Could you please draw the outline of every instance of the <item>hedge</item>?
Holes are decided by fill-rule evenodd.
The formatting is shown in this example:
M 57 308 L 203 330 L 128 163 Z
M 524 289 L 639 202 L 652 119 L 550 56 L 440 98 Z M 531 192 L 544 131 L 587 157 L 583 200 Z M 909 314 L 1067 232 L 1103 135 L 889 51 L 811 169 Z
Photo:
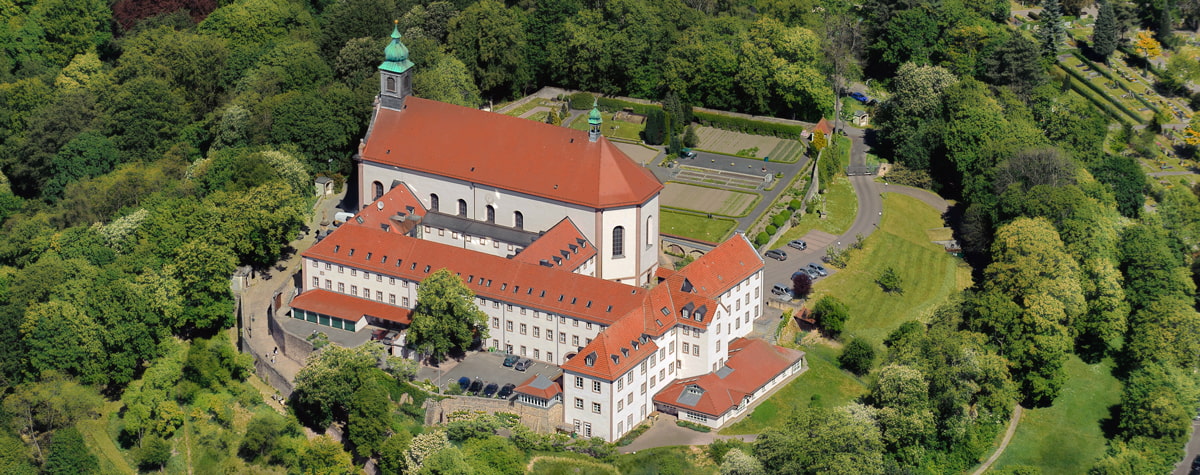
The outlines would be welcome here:
M 790 217 L 789 213 L 784 212 L 780 212 L 778 215 L 773 216 L 771 222 L 777 227 L 781 227 L 787 222 L 789 217 Z
M 592 94 L 584 92 L 580 92 L 569 95 L 569 105 L 571 109 L 578 110 L 588 110 L 592 108 L 595 98 Z
M 768 225 L 766 228 L 765 232 L 771 235 L 774 235 L 778 230 L 777 226 L 772 225 Z
M 1105 68 L 1101 67 L 1089 59 L 1078 51 L 1073 51 L 1072 54 L 1093 69 L 1116 84 L 1128 94 L 1135 94 L 1129 89 L 1109 71 Z M 1156 106 L 1143 98 L 1139 95 L 1133 95 L 1134 98 L 1148 108 L 1155 112 L 1156 115 L 1161 113 L 1161 110 Z
M 784 138 L 800 139 L 804 128 L 798 125 L 792 125 L 754 120 L 705 112 L 696 110 L 693 115 L 695 119 L 703 125 L 720 129 L 759 135 L 766 135 Z
M 612 112 L 622 110 L 628 108 L 632 110 L 635 114 L 644 115 L 648 115 L 651 110 L 662 110 L 661 106 L 657 105 L 633 102 L 612 98 L 601 97 L 597 99 L 600 110 Z
M 1102 110 L 1113 119 L 1123 124 L 1134 125 L 1142 122 L 1135 118 L 1131 118 L 1113 106 L 1112 102 L 1102 97 L 1100 97 L 1091 89 L 1080 85 L 1078 80 L 1072 77 L 1068 77 L 1071 89 Z
M 754 242 L 756 246 L 761 246 L 766 244 L 770 239 L 770 234 L 764 231 L 765 232 L 761 232 L 755 237 Z

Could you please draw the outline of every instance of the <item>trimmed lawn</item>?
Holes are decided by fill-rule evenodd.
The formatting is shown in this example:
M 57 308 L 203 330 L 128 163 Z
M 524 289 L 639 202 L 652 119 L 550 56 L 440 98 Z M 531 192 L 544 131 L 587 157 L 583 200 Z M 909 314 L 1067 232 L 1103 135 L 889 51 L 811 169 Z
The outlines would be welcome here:
M 802 217 L 798 225 L 789 229 L 777 242 L 785 243 L 791 240 L 801 238 L 810 231 L 815 229 L 837 235 L 844 233 L 852 226 L 857 214 L 857 199 L 852 186 L 846 176 L 838 176 L 824 195 L 826 201 L 827 219 L 820 219 L 817 213 L 809 213 Z
M 1101 419 L 1109 417 L 1109 407 L 1120 403 L 1121 383 L 1111 375 L 1112 364 L 1110 359 L 1090 366 L 1072 354 L 1065 366 L 1069 378 L 1061 394 L 1051 407 L 1024 411 L 1014 437 L 1003 454 L 994 465 L 994 469 L 1024 465 L 1037 467 L 1045 474 L 1084 474 L 1105 453 L 1106 443 L 1100 424 Z
M 613 118 L 614 113 L 610 112 L 602 112 L 602 119 L 601 132 L 604 137 L 617 138 L 637 142 L 641 141 L 640 133 L 644 130 L 645 124 L 636 124 L 623 121 L 615 121 Z M 568 126 L 573 129 L 587 131 L 589 127 L 587 115 L 586 113 L 579 116 Z
M 867 392 L 867 387 L 864 381 L 839 368 L 836 360 L 842 351 L 823 344 L 801 346 L 789 344 L 783 346 L 793 347 L 806 352 L 806 359 L 809 365 L 807 371 L 799 376 L 758 405 L 750 415 L 730 426 L 720 431 L 720 434 L 730 435 L 743 434 L 757 434 L 768 428 L 780 425 L 797 410 L 808 406 L 814 395 L 820 395 L 820 404 L 825 407 L 836 407 L 844 405 Z
M 734 220 L 722 218 L 714 218 L 710 219 L 705 216 L 685 213 L 663 209 L 660 213 L 660 232 L 715 243 L 719 243 L 733 231 L 737 224 Z
M 862 336 L 880 345 L 887 335 L 905 321 L 926 319 L 937 306 L 946 301 L 949 296 L 970 285 L 970 269 L 966 264 L 945 252 L 942 246 L 930 242 L 928 230 L 944 228 L 940 214 L 927 204 L 908 196 L 888 193 L 883 196 L 884 214 L 880 229 L 868 237 L 862 250 L 853 251 L 847 267 L 818 282 L 810 301 L 815 302 L 825 295 L 836 296 L 848 306 L 850 314 L 842 340 L 847 340 L 852 336 Z M 898 295 L 884 293 L 875 281 L 881 271 L 888 267 L 894 268 L 901 275 L 903 293 Z

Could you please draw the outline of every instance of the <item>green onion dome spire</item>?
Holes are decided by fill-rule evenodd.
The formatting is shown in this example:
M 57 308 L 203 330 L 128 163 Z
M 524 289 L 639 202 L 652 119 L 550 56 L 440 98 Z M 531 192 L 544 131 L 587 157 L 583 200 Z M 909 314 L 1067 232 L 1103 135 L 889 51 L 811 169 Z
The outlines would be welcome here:
M 401 35 L 398 30 L 398 20 L 394 20 L 394 29 L 391 35 L 391 41 L 385 49 L 385 61 L 378 67 L 380 69 L 397 73 L 402 73 L 410 68 L 415 64 L 409 58 L 409 49 L 400 41 Z
M 600 125 L 602 121 L 601 113 L 598 108 L 598 101 L 594 99 L 593 108 L 590 112 L 588 118 L 588 123 L 591 125 Z

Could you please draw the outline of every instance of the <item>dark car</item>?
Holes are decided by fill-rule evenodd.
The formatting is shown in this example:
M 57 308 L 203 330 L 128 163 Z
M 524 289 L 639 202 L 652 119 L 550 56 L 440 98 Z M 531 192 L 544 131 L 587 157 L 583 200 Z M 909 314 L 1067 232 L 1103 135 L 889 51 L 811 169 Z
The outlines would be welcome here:
M 525 371 L 532 365 L 532 361 L 528 359 L 524 359 L 517 362 L 514 368 L 519 371 Z
M 680 157 L 683 158 L 689 159 L 693 159 L 696 157 L 696 153 L 689 149 L 685 148 L 680 151 Z
M 502 387 L 497 395 L 500 398 L 506 399 L 512 394 L 516 386 L 510 383 Z
M 503 366 L 508 367 L 512 367 L 520 359 L 517 355 L 513 355 L 509 354 L 503 361 Z
M 853 92 L 848 95 L 852 98 L 864 104 L 870 102 L 870 98 L 864 94 L 857 92 Z
M 800 250 L 804 250 L 807 248 L 807 244 L 805 241 L 798 239 L 789 242 L 787 246 Z
M 816 263 L 809 263 L 808 268 L 817 272 L 821 276 L 827 276 L 828 272 L 826 268 Z
M 785 261 L 787 258 L 786 252 L 776 249 L 768 250 L 764 255 L 764 256 L 781 261 Z
M 471 382 L 470 378 L 463 376 L 458 379 L 457 383 L 464 392 L 470 386 Z
M 483 386 L 483 382 L 476 378 L 470 385 L 467 390 L 467 392 L 476 393 L 480 391 Z
M 494 395 L 497 391 L 499 387 L 496 383 L 491 383 L 486 386 L 483 391 L 483 395 L 486 397 L 490 397 Z

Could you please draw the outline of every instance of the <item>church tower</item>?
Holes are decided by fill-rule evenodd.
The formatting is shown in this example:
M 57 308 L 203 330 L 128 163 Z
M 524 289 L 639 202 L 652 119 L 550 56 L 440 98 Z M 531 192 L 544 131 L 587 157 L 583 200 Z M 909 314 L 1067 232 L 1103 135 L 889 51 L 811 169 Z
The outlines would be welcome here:
M 598 108 L 598 102 L 594 100 L 593 108 L 589 114 L 588 121 L 590 127 L 589 134 L 589 141 L 594 142 L 598 141 L 601 135 L 601 130 L 602 118 L 601 113 Z
M 380 91 L 380 105 L 385 108 L 396 110 L 404 109 L 404 99 L 411 94 L 411 69 L 414 64 L 409 58 L 409 52 L 406 46 L 400 41 L 401 35 L 398 30 L 398 19 L 394 24 L 394 29 L 391 35 L 392 40 L 385 49 L 385 61 L 379 66 L 381 86 Z

